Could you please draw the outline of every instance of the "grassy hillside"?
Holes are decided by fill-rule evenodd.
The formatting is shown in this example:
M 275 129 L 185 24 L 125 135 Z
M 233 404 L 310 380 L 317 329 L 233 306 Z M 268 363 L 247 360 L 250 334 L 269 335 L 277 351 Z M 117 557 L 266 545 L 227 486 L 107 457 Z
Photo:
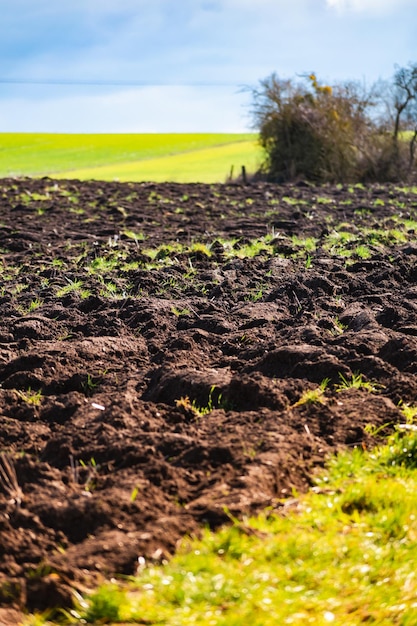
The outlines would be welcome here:
M 250 134 L 56 134 L 1 133 L 0 138 L 0 176 L 41 176 L 46 175 L 73 178 L 95 178 L 105 180 L 152 180 L 156 181 L 175 180 L 180 182 L 201 181 L 209 182 L 224 181 L 233 166 L 236 174 L 244 164 L 249 171 L 256 169 L 260 156 L 260 150 L 256 143 L 256 135 Z

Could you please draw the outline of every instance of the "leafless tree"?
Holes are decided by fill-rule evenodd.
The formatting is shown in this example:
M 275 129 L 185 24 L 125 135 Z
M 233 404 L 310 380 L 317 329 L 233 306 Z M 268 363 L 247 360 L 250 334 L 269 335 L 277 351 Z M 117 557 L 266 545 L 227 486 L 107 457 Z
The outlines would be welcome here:
M 417 137 L 417 64 L 410 64 L 405 67 L 400 67 L 396 70 L 393 83 L 394 89 L 394 97 L 393 104 L 395 113 L 393 133 L 394 151 L 395 159 L 399 160 L 400 148 L 400 142 L 405 140 L 401 135 L 403 131 L 410 131 L 408 146 L 408 170 L 410 174 L 413 167 L 415 160 Z

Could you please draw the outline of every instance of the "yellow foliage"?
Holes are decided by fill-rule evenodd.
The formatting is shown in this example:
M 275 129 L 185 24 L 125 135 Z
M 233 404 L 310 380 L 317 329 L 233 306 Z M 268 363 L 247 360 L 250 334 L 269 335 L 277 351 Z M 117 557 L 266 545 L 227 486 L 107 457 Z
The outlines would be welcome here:
M 333 91 L 331 86 L 326 85 L 326 86 L 319 87 L 318 90 L 319 91 L 328 95 L 332 95 L 332 91 Z
M 321 94 L 332 95 L 332 87 L 328 85 L 320 86 L 318 83 L 316 75 L 312 72 L 308 77 L 311 82 L 313 87 L 317 94 Z

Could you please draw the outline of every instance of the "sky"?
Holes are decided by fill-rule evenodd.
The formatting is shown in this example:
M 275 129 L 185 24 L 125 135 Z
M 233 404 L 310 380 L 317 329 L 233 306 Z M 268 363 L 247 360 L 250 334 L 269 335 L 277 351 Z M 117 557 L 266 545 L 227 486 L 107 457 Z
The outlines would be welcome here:
M 417 0 L 37 0 L 0 0 L 0 132 L 126 133 L 161 132 L 250 132 L 253 128 L 251 114 L 252 90 L 274 72 L 280 77 L 289 78 L 314 72 L 324 84 L 355 79 L 369 85 L 378 80 L 391 78 L 396 67 L 417 61 Z

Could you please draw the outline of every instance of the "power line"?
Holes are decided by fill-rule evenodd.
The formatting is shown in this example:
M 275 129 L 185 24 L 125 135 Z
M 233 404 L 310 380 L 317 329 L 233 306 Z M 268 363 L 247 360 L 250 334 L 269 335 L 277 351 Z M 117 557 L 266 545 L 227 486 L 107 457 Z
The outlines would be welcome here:
M 0 84 L 33 85 L 64 85 L 73 86 L 142 86 L 159 87 L 163 86 L 170 87 L 201 87 L 230 86 L 237 87 L 241 86 L 234 82 L 220 81 L 211 82 L 207 81 L 194 81 L 177 83 L 164 81 L 157 82 L 145 81 L 121 80 L 83 80 L 61 79 L 37 79 L 15 78 L 0 78 Z

